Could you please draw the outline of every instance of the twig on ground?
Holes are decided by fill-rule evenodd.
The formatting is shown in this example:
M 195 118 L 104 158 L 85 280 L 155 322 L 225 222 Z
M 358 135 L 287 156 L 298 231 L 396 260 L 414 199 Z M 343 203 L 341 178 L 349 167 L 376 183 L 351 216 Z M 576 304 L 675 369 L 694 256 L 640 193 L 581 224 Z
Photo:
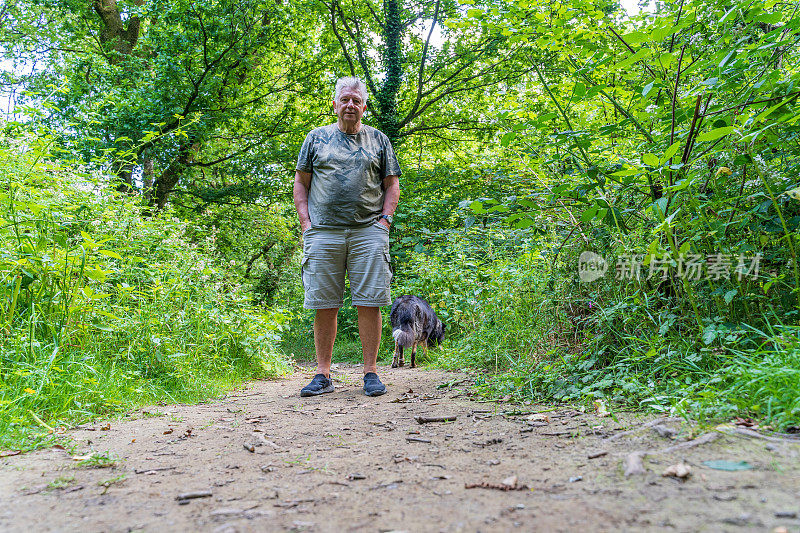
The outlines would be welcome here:
M 637 451 L 627 454 L 624 461 L 625 467 L 624 475 L 627 477 L 633 475 L 644 474 L 646 471 L 643 464 L 644 456 L 668 453 L 680 450 L 683 450 L 709 443 L 717 439 L 721 435 L 716 432 L 712 432 L 702 435 L 695 439 L 657 450 L 643 450 Z
M 528 490 L 530 486 L 522 484 L 518 484 L 515 475 L 501 483 L 482 482 L 478 483 L 469 483 L 465 484 L 465 489 L 480 488 L 490 489 L 503 491 L 522 490 Z
M 164 471 L 173 470 L 178 467 L 174 466 L 170 466 L 172 467 L 165 467 L 145 469 L 135 469 L 134 472 L 136 474 L 148 474 L 152 472 L 157 472 Z
M 211 490 L 205 490 L 203 491 L 198 491 L 183 493 L 176 496 L 176 500 L 181 501 L 185 501 L 193 499 L 205 498 L 213 496 Z
M 642 425 L 634 429 L 622 432 L 609 437 L 603 440 L 608 441 L 612 441 L 625 436 L 633 434 L 639 432 L 643 429 L 649 428 L 666 422 L 674 422 L 682 420 L 681 418 L 673 417 L 664 417 L 652 421 Z
M 682 450 L 690 448 L 709 443 L 717 439 L 721 435 L 716 432 L 709 432 L 695 439 L 684 442 L 655 451 L 651 452 L 646 452 L 647 454 L 664 453 L 670 453 L 674 451 Z
M 422 416 L 418 416 L 414 417 L 416 421 L 420 424 L 455 421 L 457 419 L 457 415 L 452 415 L 448 416 L 428 417 Z
M 751 437 L 773 442 L 800 444 L 800 438 L 784 437 L 780 437 L 772 435 L 765 435 L 753 430 L 740 427 L 728 429 L 722 430 L 726 433 L 731 434 L 737 434 Z
M 294 500 L 276 503 L 272 505 L 276 506 L 274 507 L 291 508 L 296 507 L 302 503 L 308 503 L 315 502 L 315 499 L 301 499 L 297 500 Z

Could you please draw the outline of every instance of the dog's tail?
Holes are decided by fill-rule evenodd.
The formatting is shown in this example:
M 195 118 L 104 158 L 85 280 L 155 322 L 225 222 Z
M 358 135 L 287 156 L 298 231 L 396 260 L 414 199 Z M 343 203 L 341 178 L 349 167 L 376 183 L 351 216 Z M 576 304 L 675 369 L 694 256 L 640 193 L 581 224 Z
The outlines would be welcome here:
M 392 335 L 398 345 L 404 347 L 409 347 L 413 346 L 414 342 L 414 335 L 411 331 L 407 331 L 401 328 L 393 329 Z

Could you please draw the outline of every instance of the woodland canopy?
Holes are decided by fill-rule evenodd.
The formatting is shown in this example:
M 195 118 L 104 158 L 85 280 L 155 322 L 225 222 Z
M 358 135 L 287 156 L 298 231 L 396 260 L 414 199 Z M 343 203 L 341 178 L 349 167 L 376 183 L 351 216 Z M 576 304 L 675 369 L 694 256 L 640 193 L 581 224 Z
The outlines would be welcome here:
M 800 3 L 770 0 L 654 2 L 631 14 L 614 1 L 458 0 L 311 1 L 7 0 L 0 7 L 1 85 L 7 112 L 0 122 L 0 438 L 32 447 L 63 425 L 159 399 L 195 400 L 247 379 L 287 372 L 292 358 L 313 356 L 310 313 L 303 310 L 298 268 L 300 238 L 290 192 L 297 151 L 309 129 L 332 122 L 332 86 L 340 75 L 364 78 L 370 92 L 365 122 L 384 131 L 395 145 L 403 169 L 401 202 L 392 231 L 394 293 L 427 297 L 447 325 L 449 338 L 427 363 L 478 370 L 475 390 L 489 396 L 524 401 L 604 402 L 704 419 L 752 417 L 783 431 L 800 427 L 800 270 L 797 239 L 800 228 Z M 337 355 L 357 345 L 354 310 L 343 309 Z

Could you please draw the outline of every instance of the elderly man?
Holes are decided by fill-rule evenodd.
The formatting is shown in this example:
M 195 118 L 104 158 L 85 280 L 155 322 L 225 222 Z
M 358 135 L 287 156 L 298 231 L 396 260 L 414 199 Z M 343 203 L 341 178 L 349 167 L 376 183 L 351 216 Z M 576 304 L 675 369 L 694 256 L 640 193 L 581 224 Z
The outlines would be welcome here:
M 389 253 L 389 231 L 398 201 L 400 168 L 388 137 L 376 129 L 361 123 L 367 102 L 366 86 L 357 77 L 337 80 L 333 105 L 338 122 L 310 131 L 303 144 L 297 162 L 293 194 L 304 240 L 302 267 L 302 277 L 305 293 L 304 308 L 316 310 L 314 337 L 317 366 L 315 378 L 301 392 L 301 396 L 314 396 L 334 391 L 330 375 L 332 352 L 337 330 L 338 309 L 342 307 L 346 271 L 349 278 L 353 305 L 357 308 L 364 363 L 364 393 L 369 396 L 383 395 L 387 390 L 377 376 L 377 359 L 382 327 L 380 306 L 391 304 L 389 286 L 392 274 Z

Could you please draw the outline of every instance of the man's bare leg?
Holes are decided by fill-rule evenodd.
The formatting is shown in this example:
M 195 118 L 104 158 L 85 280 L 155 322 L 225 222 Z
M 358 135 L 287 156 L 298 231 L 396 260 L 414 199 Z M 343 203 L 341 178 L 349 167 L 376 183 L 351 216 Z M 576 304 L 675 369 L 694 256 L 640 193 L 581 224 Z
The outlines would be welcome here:
M 380 307 L 371 307 L 357 306 L 358 314 L 359 335 L 361 340 L 362 346 L 364 365 L 364 374 L 371 372 L 377 373 L 377 361 L 378 353 L 381 337 L 381 329 L 382 325 Z
M 337 331 L 337 324 L 338 308 L 331 309 L 317 309 L 314 324 L 314 338 L 317 367 L 316 374 L 323 374 L 329 378 L 332 359 L 332 353 Z

